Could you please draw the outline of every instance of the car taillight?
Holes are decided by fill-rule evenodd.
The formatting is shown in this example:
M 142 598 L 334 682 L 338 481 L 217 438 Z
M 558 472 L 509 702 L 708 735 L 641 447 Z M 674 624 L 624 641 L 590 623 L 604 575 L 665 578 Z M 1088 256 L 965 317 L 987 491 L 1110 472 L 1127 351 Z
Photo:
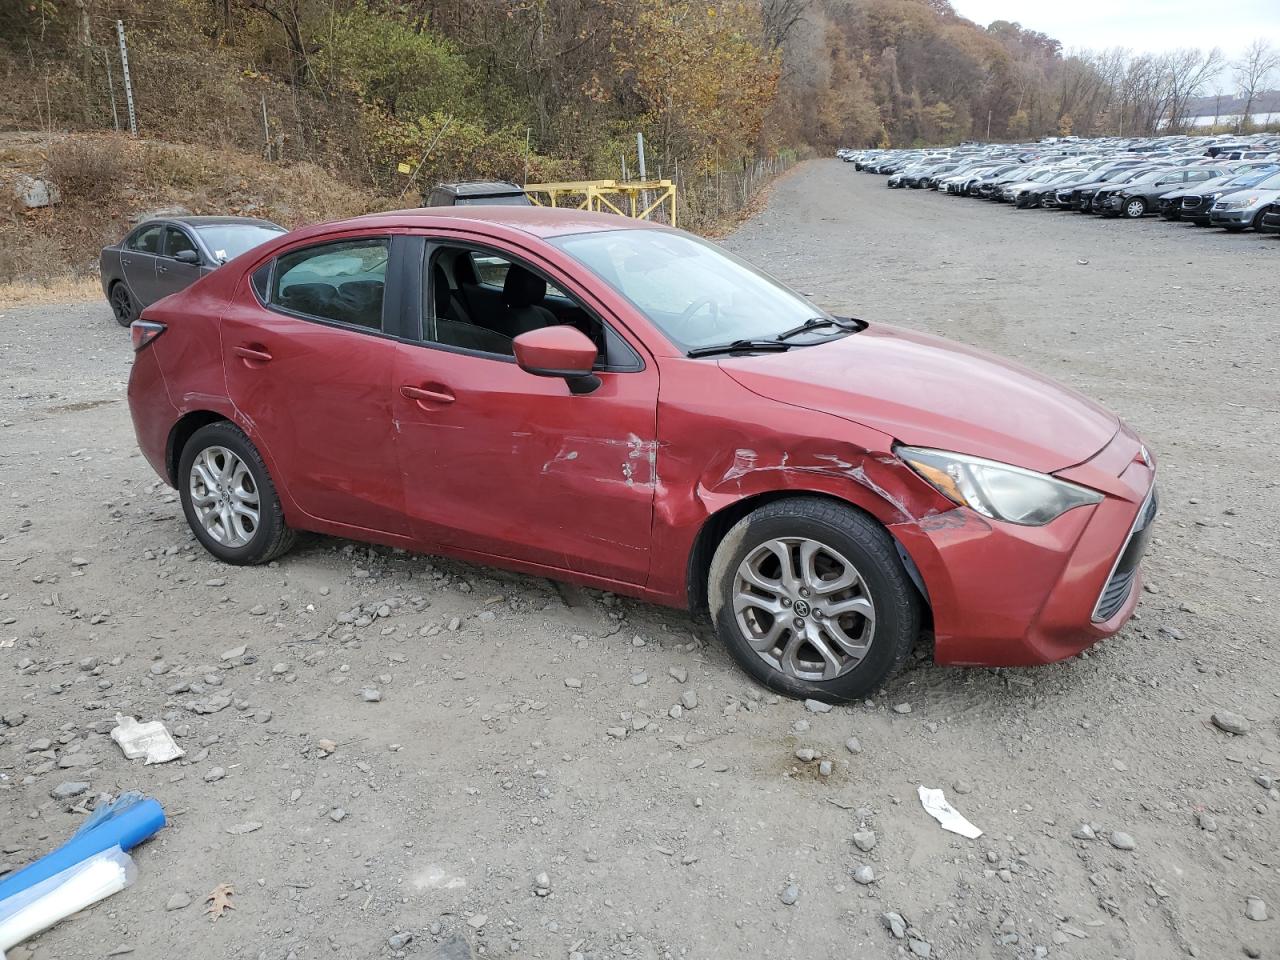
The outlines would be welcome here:
M 136 353 L 160 336 L 167 328 L 165 324 L 153 321 L 137 320 L 130 325 L 130 329 L 133 348 Z

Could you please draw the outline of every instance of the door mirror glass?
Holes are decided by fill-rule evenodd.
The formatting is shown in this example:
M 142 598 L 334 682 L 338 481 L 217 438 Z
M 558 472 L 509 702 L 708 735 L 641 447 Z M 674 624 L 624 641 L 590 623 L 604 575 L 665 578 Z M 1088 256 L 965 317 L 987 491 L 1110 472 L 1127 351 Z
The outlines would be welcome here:
M 174 260 L 180 263 L 196 265 L 201 261 L 198 253 L 194 250 L 180 250 L 174 254 Z
M 573 393 L 589 393 L 601 384 L 598 378 L 591 372 L 598 355 L 598 348 L 588 337 L 576 328 L 565 325 L 556 325 L 529 331 L 515 337 L 513 342 L 515 359 L 520 368 L 536 376 L 564 378 Z

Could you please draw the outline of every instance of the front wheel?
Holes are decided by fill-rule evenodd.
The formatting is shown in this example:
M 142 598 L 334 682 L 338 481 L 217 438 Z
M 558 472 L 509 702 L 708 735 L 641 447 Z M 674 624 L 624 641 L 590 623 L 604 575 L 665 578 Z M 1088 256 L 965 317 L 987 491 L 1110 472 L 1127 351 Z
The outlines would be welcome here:
M 1146 212 L 1146 201 L 1140 198 L 1134 198 L 1126 203 L 1124 207 L 1124 214 L 1126 218 L 1141 218 Z
M 220 421 L 202 427 L 193 434 L 181 452 L 177 481 L 184 513 L 195 536 L 210 553 L 227 563 L 238 565 L 253 565 L 266 563 L 285 553 L 293 544 L 294 532 L 285 524 L 282 507 L 273 482 L 259 453 L 245 434 L 231 422 Z
M 708 577 L 708 596 L 714 627 L 740 666 L 765 686 L 790 697 L 844 703 L 864 696 L 902 668 L 920 629 L 921 601 L 889 534 L 875 520 L 847 505 L 810 496 L 771 502 L 738 522 L 717 546 Z

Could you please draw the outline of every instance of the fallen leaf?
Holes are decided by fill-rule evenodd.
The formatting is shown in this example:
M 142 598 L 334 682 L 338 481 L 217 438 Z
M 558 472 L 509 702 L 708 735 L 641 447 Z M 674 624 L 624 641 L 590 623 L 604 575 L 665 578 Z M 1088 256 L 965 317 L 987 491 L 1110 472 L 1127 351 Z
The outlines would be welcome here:
M 205 910 L 214 922 L 222 917 L 226 911 L 235 909 L 234 904 L 230 901 L 235 889 L 228 883 L 222 883 L 216 886 L 213 890 L 204 900 L 209 904 Z

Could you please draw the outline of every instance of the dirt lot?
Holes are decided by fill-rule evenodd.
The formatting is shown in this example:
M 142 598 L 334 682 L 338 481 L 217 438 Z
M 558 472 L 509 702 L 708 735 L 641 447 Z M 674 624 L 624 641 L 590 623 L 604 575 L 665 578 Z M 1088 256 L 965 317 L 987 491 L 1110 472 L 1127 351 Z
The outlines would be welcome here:
M 1012 356 L 1095 395 L 1131 421 L 1162 459 L 1163 506 L 1139 617 L 1119 635 L 1072 662 L 1026 671 L 940 669 L 918 661 L 871 702 L 820 714 L 754 690 L 700 623 L 670 611 L 459 564 L 316 538 L 268 569 L 228 569 L 193 545 L 176 500 L 136 452 L 123 395 L 131 354 L 104 303 L 0 309 L 0 869 L 17 867 L 70 835 L 98 794 L 139 788 L 163 801 L 172 825 L 137 853 L 137 885 L 12 953 L 8 960 L 79 960 L 127 953 L 138 960 L 504 955 L 550 958 L 1069 958 L 1280 957 L 1280 735 L 1280 659 L 1276 642 L 1280 405 L 1275 293 L 1280 241 L 1155 222 L 1113 222 L 884 189 L 884 181 L 827 160 L 806 165 L 776 186 L 769 206 L 727 241 L 833 309 L 946 334 Z M 124 759 L 106 735 L 117 713 L 167 721 L 187 757 L 151 768 Z M 918 784 L 940 788 L 986 834 L 973 842 L 942 831 L 919 807 Z M 215 923 L 202 914 L 204 896 L 223 881 L 234 885 L 236 910 Z M 1222 709 L 1247 717 L 1248 732 L 1232 737 L 1209 722 Z M 834 762 L 829 777 L 795 756 L 802 747 Z M 912 929 L 898 940 L 881 917 L 898 912 Z M 50 797 L 65 782 L 89 785 L 69 801 Z

